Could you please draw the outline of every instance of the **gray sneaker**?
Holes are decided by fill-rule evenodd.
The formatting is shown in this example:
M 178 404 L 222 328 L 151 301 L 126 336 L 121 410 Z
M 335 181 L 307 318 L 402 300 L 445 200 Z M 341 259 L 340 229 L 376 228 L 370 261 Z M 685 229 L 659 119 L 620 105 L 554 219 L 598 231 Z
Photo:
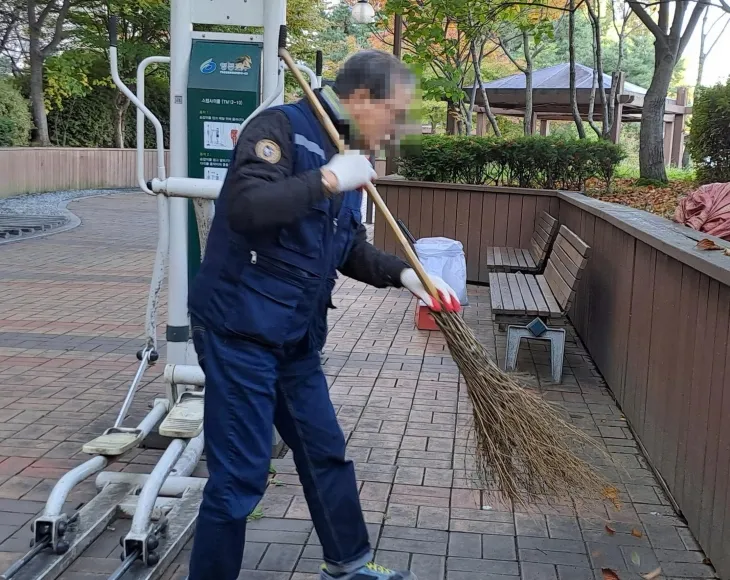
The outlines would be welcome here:
M 354 572 L 337 576 L 333 576 L 327 571 L 324 565 L 320 575 L 321 580 L 417 580 L 416 575 L 409 571 L 403 571 L 397 572 L 372 563 L 369 563 L 360 569 Z

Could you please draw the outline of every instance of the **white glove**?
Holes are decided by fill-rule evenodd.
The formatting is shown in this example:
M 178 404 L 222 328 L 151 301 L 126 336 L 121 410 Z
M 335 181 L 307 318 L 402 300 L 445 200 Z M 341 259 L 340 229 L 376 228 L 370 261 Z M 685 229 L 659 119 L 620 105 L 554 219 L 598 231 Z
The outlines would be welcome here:
M 356 151 L 352 151 L 344 154 L 337 154 L 321 169 L 331 172 L 335 177 L 337 181 L 336 190 L 340 192 L 355 190 L 360 189 L 378 177 L 368 158 Z
M 454 290 L 441 278 L 433 275 L 429 276 L 431 281 L 438 291 L 441 298 L 441 303 L 433 298 L 424 287 L 416 273 L 413 269 L 408 268 L 403 270 L 400 277 L 402 286 L 409 290 L 412 294 L 425 303 L 431 309 L 435 311 L 440 311 L 442 303 L 446 311 L 453 312 L 459 312 L 461 309 L 461 304 Z

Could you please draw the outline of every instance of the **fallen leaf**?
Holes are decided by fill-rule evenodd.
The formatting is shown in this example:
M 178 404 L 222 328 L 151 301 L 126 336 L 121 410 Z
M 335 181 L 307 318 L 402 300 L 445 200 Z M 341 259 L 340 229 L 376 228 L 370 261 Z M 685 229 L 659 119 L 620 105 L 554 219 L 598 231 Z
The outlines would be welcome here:
M 705 558 L 702 560 L 702 564 L 710 566 L 712 565 L 711 561 L 709 558 Z
M 614 487 L 608 486 L 610 487 L 605 487 L 603 491 L 604 497 L 611 501 L 616 509 L 619 510 L 621 509 L 621 503 L 618 497 L 618 490 Z
M 648 573 L 640 575 L 645 580 L 653 580 L 658 577 L 661 573 L 661 567 L 660 567 Z
M 607 524 L 606 523 L 605 528 L 606 532 L 611 536 L 615 534 L 615 530 L 612 528 Z
M 640 555 L 636 552 L 632 552 L 631 557 L 632 562 L 636 567 L 640 566 L 641 562 L 641 560 Z
M 730 256 L 730 248 L 726 248 L 723 253 L 726 256 Z
M 603 578 L 605 580 L 620 580 L 620 579 L 615 571 L 611 569 L 607 568 L 603 568 L 602 570 Z
M 723 250 L 724 248 L 718 245 L 713 241 L 709 239 L 701 239 L 697 244 L 696 248 L 700 250 L 707 251 Z
M 638 538 L 642 538 L 643 537 L 643 533 L 639 530 L 635 528 L 631 530 L 631 535 Z

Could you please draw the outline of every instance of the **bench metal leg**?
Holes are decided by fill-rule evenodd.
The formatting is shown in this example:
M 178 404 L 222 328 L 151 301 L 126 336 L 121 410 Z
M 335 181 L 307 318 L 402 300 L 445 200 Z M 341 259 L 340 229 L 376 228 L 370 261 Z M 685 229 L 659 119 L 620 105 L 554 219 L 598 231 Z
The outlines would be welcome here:
M 562 381 L 562 376 L 564 356 L 565 340 L 565 329 L 549 329 L 543 336 L 550 341 L 551 353 L 552 381 L 556 384 L 560 384 Z
M 527 328 L 523 327 L 510 325 L 507 330 L 507 342 L 505 362 L 505 370 L 512 373 L 516 368 L 519 349 L 522 338 L 527 338 L 533 336 Z
M 505 370 L 511 372 L 515 370 L 517 366 L 517 361 L 520 345 L 523 338 L 548 341 L 550 343 L 551 355 L 551 365 L 552 379 L 555 384 L 560 384 L 562 380 L 562 372 L 564 359 L 565 339 L 565 330 L 546 327 L 544 331 L 539 335 L 534 334 L 528 326 L 510 325 L 507 329 L 507 341 L 505 361 Z

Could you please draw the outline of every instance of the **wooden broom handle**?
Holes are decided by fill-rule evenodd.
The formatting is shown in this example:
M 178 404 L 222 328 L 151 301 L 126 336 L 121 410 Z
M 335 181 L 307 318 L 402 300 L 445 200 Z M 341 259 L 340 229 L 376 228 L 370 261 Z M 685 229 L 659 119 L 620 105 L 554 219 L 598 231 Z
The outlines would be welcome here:
M 436 301 L 441 302 L 441 298 L 436 288 L 420 262 L 416 254 L 380 195 L 373 183 L 368 183 L 365 188 L 368 194 L 386 221 L 401 245 L 411 266 L 415 272 L 426 290 Z M 334 124 L 311 88 L 299 70 L 291 56 L 286 49 L 280 48 L 279 55 L 285 63 L 305 93 L 316 114 L 332 141 L 337 146 L 340 153 L 344 153 L 347 148 Z

